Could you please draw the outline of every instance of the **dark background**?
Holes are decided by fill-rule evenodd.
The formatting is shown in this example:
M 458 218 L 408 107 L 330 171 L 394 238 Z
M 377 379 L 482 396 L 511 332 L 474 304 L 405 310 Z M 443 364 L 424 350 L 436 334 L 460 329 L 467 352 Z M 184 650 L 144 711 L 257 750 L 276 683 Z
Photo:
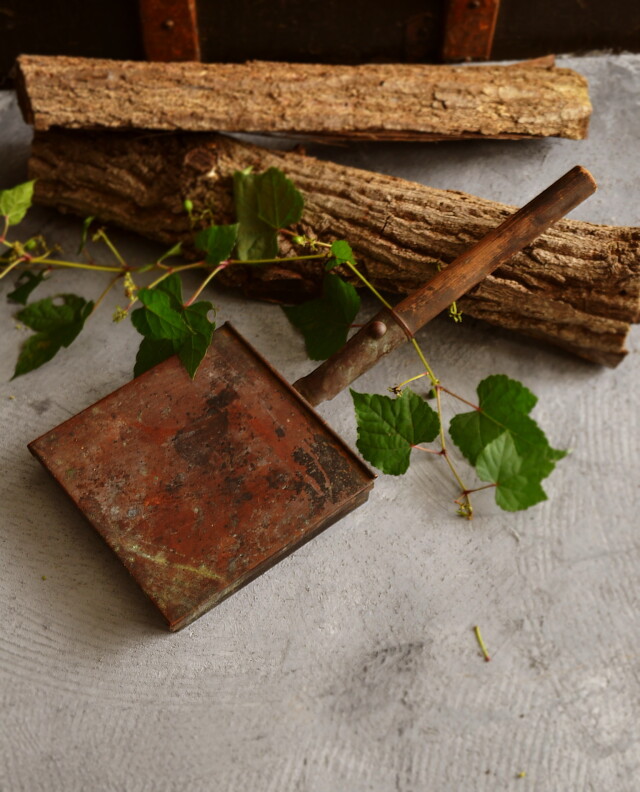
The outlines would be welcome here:
M 439 62 L 442 44 L 445 0 L 395 0 L 391 3 L 357 0 L 199 0 L 198 12 L 203 61 L 240 61 L 253 58 L 348 63 L 375 61 Z M 133 0 L 67 0 L 63 3 L 39 0 L 0 0 L 0 77 L 6 77 L 18 53 L 61 54 L 124 59 L 144 59 L 138 4 Z M 529 58 L 552 53 L 583 52 L 596 49 L 640 51 L 640 2 L 633 0 L 502 0 L 492 52 L 493 59 Z

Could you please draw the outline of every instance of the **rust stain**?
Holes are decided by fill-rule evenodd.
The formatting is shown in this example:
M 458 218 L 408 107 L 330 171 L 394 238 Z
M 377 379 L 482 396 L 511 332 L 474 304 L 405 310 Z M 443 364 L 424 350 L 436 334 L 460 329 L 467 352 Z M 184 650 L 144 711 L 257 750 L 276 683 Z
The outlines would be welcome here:
M 30 444 L 30 449 L 69 494 L 161 612 L 171 630 L 180 629 L 367 499 L 374 476 L 309 406 L 228 324 L 219 330 L 194 382 L 173 357 Z
M 499 11 L 500 0 L 449 0 L 447 10 L 443 49 L 443 61 L 450 61 L 486 60 L 490 58 L 497 19 Z
M 145 52 L 148 60 L 157 61 L 200 61 L 200 47 L 195 0 L 140 0 L 139 4 Z

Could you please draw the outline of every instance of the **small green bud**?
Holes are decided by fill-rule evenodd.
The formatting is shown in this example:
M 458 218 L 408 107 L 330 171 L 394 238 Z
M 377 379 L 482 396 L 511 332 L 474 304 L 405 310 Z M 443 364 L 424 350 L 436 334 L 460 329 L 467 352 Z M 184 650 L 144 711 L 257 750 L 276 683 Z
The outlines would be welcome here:
M 137 287 L 130 273 L 128 271 L 124 277 L 124 281 L 123 283 L 125 296 L 130 300 L 134 299 L 137 291 Z
M 303 245 L 307 243 L 307 239 L 304 236 L 296 235 L 292 237 L 292 242 L 297 245 Z
M 24 244 L 24 249 L 28 251 L 30 251 L 34 250 L 37 246 L 37 241 L 35 238 L 31 238 L 25 243 Z
M 112 317 L 112 322 L 116 323 L 120 322 L 128 316 L 128 312 L 124 309 L 118 306 L 115 311 Z
M 194 207 L 193 202 L 189 199 L 185 199 L 183 203 L 184 210 L 190 215 L 193 211 Z

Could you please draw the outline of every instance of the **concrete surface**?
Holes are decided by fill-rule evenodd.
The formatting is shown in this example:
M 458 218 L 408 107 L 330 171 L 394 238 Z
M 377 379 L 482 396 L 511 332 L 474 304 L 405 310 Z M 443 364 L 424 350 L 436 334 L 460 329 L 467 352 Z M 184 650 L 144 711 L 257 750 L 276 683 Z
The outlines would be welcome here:
M 12 308 L 2 301 L 0 380 L 2 499 L 0 689 L 0 789 L 4 792 L 58 790 L 329 792 L 465 790 L 607 790 L 635 792 L 640 786 L 640 617 L 639 460 L 637 412 L 639 333 L 631 333 L 629 358 L 616 370 L 600 369 L 548 348 L 472 322 L 437 321 L 421 334 L 434 368 L 449 387 L 472 396 L 477 382 L 489 373 L 502 372 L 522 380 L 541 398 L 535 413 L 555 445 L 574 450 L 548 481 L 549 502 L 517 515 L 501 513 L 487 492 L 476 498 L 477 517 L 471 524 L 458 519 L 450 502 L 455 492 L 440 460 L 422 454 L 404 479 L 380 476 L 370 502 L 181 633 L 168 635 L 124 571 L 27 451 L 26 443 L 130 379 L 138 336 L 128 324 L 110 325 L 110 312 L 121 297 L 116 295 L 80 338 L 53 363 L 14 382 L 9 381 L 23 331 L 13 325 Z M 344 162 L 521 205 L 576 162 L 592 169 L 601 190 L 573 215 L 596 222 L 639 224 L 638 143 L 640 136 L 640 55 L 561 59 L 589 77 L 595 109 L 589 141 L 482 142 L 432 145 L 364 145 L 319 152 Z M 301 344 L 278 309 L 217 294 L 220 318 L 232 318 L 237 327 L 291 380 L 310 369 Z M 3 187 L 22 178 L 29 137 L 10 93 L 0 97 Z M 405 347 L 360 381 L 358 388 L 380 391 L 418 370 L 412 352 Z M 76 247 L 79 223 L 39 210 L 29 224 L 71 251 Z M 355 428 L 348 395 L 320 408 L 334 428 L 353 444 Z M 99 287 L 82 274 L 57 275 L 45 289 L 95 295 Z M 122 246 L 132 261 L 143 261 L 157 249 L 144 241 L 122 236 Z M 471 629 L 480 625 L 494 660 L 483 663 Z

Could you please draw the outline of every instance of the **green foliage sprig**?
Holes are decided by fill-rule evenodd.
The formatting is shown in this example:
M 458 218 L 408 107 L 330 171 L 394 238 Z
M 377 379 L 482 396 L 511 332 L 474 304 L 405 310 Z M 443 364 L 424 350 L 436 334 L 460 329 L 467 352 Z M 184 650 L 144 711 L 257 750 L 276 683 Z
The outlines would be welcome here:
M 94 231 L 90 240 L 105 244 L 115 259 L 113 265 L 61 260 L 40 235 L 21 241 L 8 239 L 8 230 L 22 221 L 32 202 L 34 182 L 0 192 L 0 216 L 4 225 L 1 235 L 0 280 L 16 269 L 18 278 L 7 300 L 23 306 L 15 316 L 34 332 L 21 347 L 13 377 L 19 376 L 40 367 L 73 342 L 108 293 L 120 282 L 128 303 L 112 316 L 116 322 L 129 317 L 142 338 L 135 362 L 134 377 L 175 353 L 193 379 L 211 342 L 215 328 L 213 303 L 198 298 L 220 271 L 235 265 L 256 265 L 295 260 L 316 260 L 324 269 L 321 297 L 283 310 L 290 321 L 303 335 L 309 356 L 316 360 L 327 359 L 345 343 L 361 304 L 357 291 L 336 272 L 350 272 L 386 306 L 391 307 L 361 272 L 349 243 L 345 239 L 327 243 L 295 232 L 305 206 L 301 193 L 279 169 L 273 168 L 258 174 L 249 169 L 234 174 L 234 194 L 237 222 L 229 225 L 209 225 L 194 233 L 194 245 L 204 256 L 199 262 L 175 265 L 168 262 L 182 252 L 179 243 L 151 264 L 129 266 L 103 228 Z M 418 374 L 389 389 L 393 396 L 352 392 L 358 430 L 357 447 L 366 460 L 385 473 L 398 476 L 408 469 L 413 449 L 444 458 L 460 491 L 455 501 L 460 515 L 472 518 L 471 494 L 480 490 L 494 487 L 496 503 L 507 511 L 523 510 L 547 498 L 541 484 L 566 452 L 553 449 L 530 414 L 537 398 L 522 384 L 503 375 L 491 375 L 477 385 L 477 405 L 447 389 L 435 375 L 416 339 L 411 339 L 422 368 Z M 32 293 L 55 270 L 67 267 L 111 273 L 111 279 L 94 303 L 71 293 L 27 303 Z M 465 485 L 448 447 L 449 437 L 484 484 L 471 488 Z M 185 300 L 180 274 L 197 268 L 207 273 L 194 293 Z M 443 394 L 472 409 L 455 415 L 445 433 L 442 406 Z M 292 257 L 278 256 L 280 236 L 287 235 L 297 248 L 309 251 Z M 78 253 L 86 252 L 94 217 L 85 219 Z M 425 397 L 408 386 L 424 378 L 430 384 Z M 204 213 L 195 217 L 192 201 L 184 201 L 194 226 L 207 219 Z M 154 280 L 143 287 L 134 280 L 148 271 L 157 274 Z M 454 302 L 449 312 L 456 322 L 462 317 Z M 427 399 L 435 398 L 434 408 Z

